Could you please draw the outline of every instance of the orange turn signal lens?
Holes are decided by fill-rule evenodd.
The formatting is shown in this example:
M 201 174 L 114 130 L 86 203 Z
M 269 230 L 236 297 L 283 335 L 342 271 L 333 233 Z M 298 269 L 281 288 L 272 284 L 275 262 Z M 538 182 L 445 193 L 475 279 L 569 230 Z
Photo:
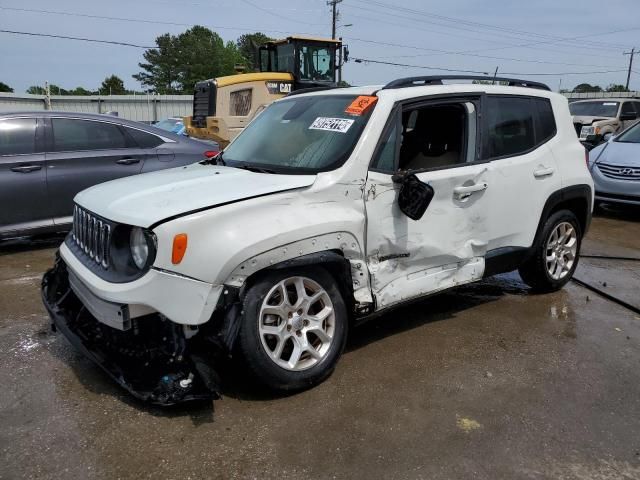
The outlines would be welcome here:
M 188 240 L 187 234 L 182 233 L 175 236 L 173 241 L 172 256 L 172 264 L 179 264 L 182 260 L 186 252 Z

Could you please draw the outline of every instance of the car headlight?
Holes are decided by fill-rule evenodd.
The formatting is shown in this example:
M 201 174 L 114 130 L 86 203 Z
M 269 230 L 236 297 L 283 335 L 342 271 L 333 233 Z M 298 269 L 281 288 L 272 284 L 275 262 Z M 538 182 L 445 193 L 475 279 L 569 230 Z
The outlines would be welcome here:
M 141 270 L 146 267 L 149 259 L 150 251 L 155 247 L 153 244 L 153 238 L 151 233 L 139 227 L 132 227 L 130 234 L 130 246 L 131 256 L 136 266 Z

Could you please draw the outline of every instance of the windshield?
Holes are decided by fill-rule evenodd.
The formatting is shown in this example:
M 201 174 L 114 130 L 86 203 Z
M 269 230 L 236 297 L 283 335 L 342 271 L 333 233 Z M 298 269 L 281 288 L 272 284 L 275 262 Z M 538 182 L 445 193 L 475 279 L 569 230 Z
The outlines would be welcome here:
M 179 119 L 169 118 L 158 122 L 153 125 L 155 127 L 170 132 L 179 134 L 183 128 L 183 122 Z
M 640 122 L 634 125 L 618 136 L 615 140 L 616 142 L 633 143 L 640 143 Z
M 372 107 L 362 115 L 352 115 L 344 112 L 356 100 L 356 96 L 338 95 L 316 95 L 318 96 L 294 97 L 275 102 L 265 109 L 223 152 L 224 161 L 231 166 L 251 165 L 265 167 L 279 173 L 315 173 L 334 169 L 343 164 L 351 153 L 363 130 L 371 113 Z
M 334 62 L 335 50 L 325 46 L 300 46 L 299 51 L 299 75 L 301 80 L 316 81 L 334 81 Z
M 569 104 L 570 113 L 574 116 L 612 117 L 616 117 L 618 112 L 619 102 L 597 101 L 592 101 L 588 102 L 577 102 Z

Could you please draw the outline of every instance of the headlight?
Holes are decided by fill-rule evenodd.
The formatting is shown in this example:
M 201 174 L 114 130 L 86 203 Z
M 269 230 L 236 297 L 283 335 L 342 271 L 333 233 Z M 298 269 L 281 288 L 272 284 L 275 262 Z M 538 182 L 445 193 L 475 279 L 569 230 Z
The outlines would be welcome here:
M 143 229 L 139 227 L 132 227 L 130 234 L 130 249 L 132 258 L 136 266 L 141 270 L 146 267 L 149 257 L 149 251 L 154 246 L 149 244 L 153 241 L 150 234 L 149 234 Z

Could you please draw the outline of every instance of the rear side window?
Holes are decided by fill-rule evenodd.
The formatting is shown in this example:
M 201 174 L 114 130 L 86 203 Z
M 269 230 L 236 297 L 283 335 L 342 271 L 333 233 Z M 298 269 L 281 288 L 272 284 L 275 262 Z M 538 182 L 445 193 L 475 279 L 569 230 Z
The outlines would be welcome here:
M 536 144 L 539 145 L 545 142 L 555 135 L 557 130 L 556 127 L 555 119 L 550 101 L 545 98 L 532 98 L 531 100 L 533 103 L 536 116 Z
M 141 148 L 154 148 L 165 142 L 161 138 L 155 135 L 135 129 L 125 127 L 127 132 L 133 139 L 137 145 Z
M 53 140 L 52 150 L 57 152 L 64 151 L 78 151 L 112 149 L 119 149 L 128 147 L 127 140 L 123 132 L 117 125 L 105 122 L 60 118 L 52 118 Z
M 495 158 L 518 155 L 533 149 L 535 145 L 534 128 L 534 116 L 530 98 L 488 96 L 486 102 L 487 136 L 485 154 L 485 158 Z
M 30 154 L 35 152 L 35 143 L 36 119 L 28 118 L 20 118 L 18 119 L 12 119 L 0 120 L 0 156 L 5 155 L 11 155 Z

